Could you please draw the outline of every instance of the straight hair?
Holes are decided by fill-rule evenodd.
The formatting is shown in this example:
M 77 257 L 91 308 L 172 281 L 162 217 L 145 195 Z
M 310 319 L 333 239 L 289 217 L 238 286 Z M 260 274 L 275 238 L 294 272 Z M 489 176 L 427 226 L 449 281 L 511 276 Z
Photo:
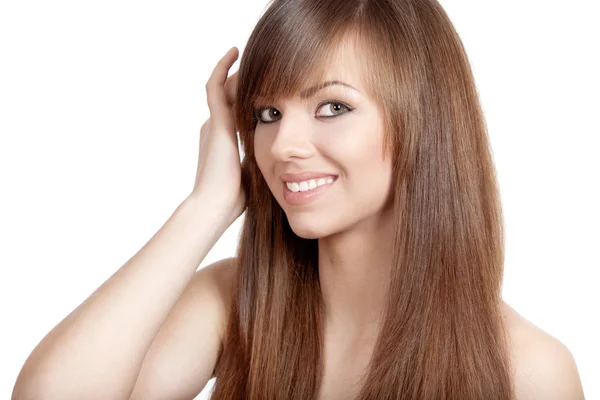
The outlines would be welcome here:
M 463 44 L 443 8 L 436 0 L 273 0 L 267 7 L 250 36 L 241 58 L 234 114 L 243 152 L 242 183 L 247 194 L 247 206 L 236 252 L 236 270 L 226 329 L 214 374 L 216 378 L 211 400 L 296 400 L 317 399 L 323 380 L 324 305 L 318 275 L 318 239 L 303 239 L 294 234 L 283 211 L 264 180 L 255 158 L 253 105 L 257 99 L 272 101 L 291 97 L 324 78 L 327 69 L 339 64 L 335 51 L 350 39 L 369 97 L 374 100 L 385 117 L 382 157 L 391 157 L 393 172 L 392 187 L 394 228 L 391 275 L 381 325 L 368 367 L 355 390 L 357 400 L 514 400 L 514 390 L 508 331 L 503 317 L 501 296 L 504 256 L 503 218 L 496 174 L 485 121 L 471 69 Z

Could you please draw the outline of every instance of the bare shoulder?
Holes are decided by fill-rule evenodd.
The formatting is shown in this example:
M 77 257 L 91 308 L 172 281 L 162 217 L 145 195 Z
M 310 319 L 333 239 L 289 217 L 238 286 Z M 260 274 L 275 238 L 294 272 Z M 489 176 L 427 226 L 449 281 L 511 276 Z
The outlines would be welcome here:
M 504 302 L 504 310 L 511 341 L 515 374 L 517 400 L 532 400 L 536 399 L 559 400 L 567 399 L 578 400 L 584 400 L 584 395 L 579 374 L 574 357 L 566 345 L 525 318 Z
M 230 306 L 234 280 L 237 263 L 237 258 L 232 257 L 221 260 L 202 269 L 206 269 L 212 276 L 216 285 L 218 297 L 220 313 L 219 324 L 219 336 L 222 342 L 224 336 L 225 329 L 227 325 L 227 314 Z
M 199 394 L 214 374 L 222 339 L 222 334 L 228 308 L 228 277 L 232 275 L 233 259 L 223 259 L 197 270 L 163 323 L 151 344 L 144 359 L 134 387 L 129 398 L 149 400 L 156 399 L 172 399 L 193 398 Z

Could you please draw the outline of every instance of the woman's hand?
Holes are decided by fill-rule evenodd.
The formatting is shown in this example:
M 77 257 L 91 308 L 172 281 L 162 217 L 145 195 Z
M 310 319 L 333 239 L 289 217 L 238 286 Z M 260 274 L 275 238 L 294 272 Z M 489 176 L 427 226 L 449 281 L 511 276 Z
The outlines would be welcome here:
M 237 72 L 228 78 L 228 71 L 238 57 L 238 49 L 234 47 L 228 51 L 215 67 L 206 85 L 207 100 L 210 111 L 210 117 L 202 126 L 200 132 L 200 144 L 198 164 L 194 188 L 190 197 L 200 196 L 211 199 L 230 219 L 231 223 L 242 214 L 246 207 L 246 196 L 241 183 L 241 169 L 237 132 L 232 108 L 237 90 Z

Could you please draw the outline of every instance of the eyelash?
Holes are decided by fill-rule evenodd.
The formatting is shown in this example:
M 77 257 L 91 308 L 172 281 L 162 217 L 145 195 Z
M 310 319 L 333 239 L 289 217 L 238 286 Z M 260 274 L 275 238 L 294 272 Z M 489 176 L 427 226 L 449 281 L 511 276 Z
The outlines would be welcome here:
M 342 102 L 333 100 L 329 100 L 319 104 L 317 109 L 323 108 L 322 107 L 327 104 L 337 104 L 347 109 L 347 111 L 343 113 L 335 115 L 329 116 L 325 116 L 319 117 L 325 119 L 336 118 L 340 116 L 344 115 L 353 111 L 354 109 Z M 253 110 L 253 118 L 255 122 L 262 124 L 269 124 L 277 121 L 265 121 L 267 122 L 261 120 L 260 115 L 263 111 L 273 107 L 268 106 L 260 107 Z

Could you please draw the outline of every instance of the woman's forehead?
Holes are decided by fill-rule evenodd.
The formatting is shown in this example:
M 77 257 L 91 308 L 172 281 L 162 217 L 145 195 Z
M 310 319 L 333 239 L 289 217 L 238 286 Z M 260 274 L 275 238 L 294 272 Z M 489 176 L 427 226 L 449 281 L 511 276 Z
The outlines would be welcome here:
M 286 99 L 290 97 L 303 101 L 308 100 L 322 91 L 334 90 L 352 96 L 366 95 L 367 91 L 365 85 L 364 74 L 368 68 L 362 51 L 359 51 L 357 41 L 346 38 L 336 45 L 332 51 L 325 55 L 323 59 L 317 61 L 311 66 L 300 66 L 291 69 L 295 71 L 303 71 L 303 78 L 294 82 L 294 87 L 276 84 L 270 85 L 264 80 L 262 85 L 264 90 L 254 94 L 255 103 Z M 276 93 L 284 91 L 288 93 Z
M 352 79 L 344 78 L 346 79 L 331 77 L 333 78 L 328 78 L 324 81 L 313 84 L 305 89 L 299 90 L 295 96 L 298 100 L 303 101 L 309 100 L 311 99 L 321 92 L 334 89 L 339 92 L 342 92 L 350 97 L 354 97 L 359 95 L 364 94 L 359 81 L 358 84 L 353 81 L 356 79 Z M 260 96 L 255 96 L 256 102 L 262 102 L 270 100 L 266 97 Z
M 363 80 L 358 68 L 351 67 L 347 64 L 339 62 L 326 64 L 325 74 L 321 76 L 312 77 L 299 88 L 295 88 L 294 94 L 291 96 L 300 101 L 306 101 L 311 99 L 322 92 L 333 91 L 337 93 L 343 93 L 349 97 L 366 96 Z M 255 96 L 256 102 L 272 100 L 276 97 L 281 98 L 286 96 L 279 96 L 275 93 L 269 93 L 264 96 L 259 95 Z

